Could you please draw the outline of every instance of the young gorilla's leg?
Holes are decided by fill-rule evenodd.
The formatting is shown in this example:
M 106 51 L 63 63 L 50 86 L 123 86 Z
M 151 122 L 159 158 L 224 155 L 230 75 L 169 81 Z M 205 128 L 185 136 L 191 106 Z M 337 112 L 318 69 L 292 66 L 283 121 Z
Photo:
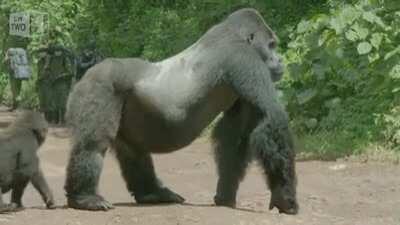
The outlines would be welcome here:
M 36 190 L 40 193 L 41 196 L 47 207 L 47 208 L 52 209 L 56 208 L 55 207 L 55 205 L 54 198 L 52 192 L 47 183 L 45 179 L 42 171 L 40 167 L 39 167 L 37 172 L 31 177 L 31 181 Z
M 150 153 L 145 151 L 142 151 L 140 146 L 130 146 L 121 138 L 117 138 L 115 145 L 117 158 L 120 165 L 122 175 L 126 182 L 127 187 L 130 193 L 134 196 L 137 203 L 149 203 L 153 204 L 158 203 L 180 203 L 184 202 L 184 198 L 173 192 L 167 188 L 162 186 L 160 181 L 157 179 L 154 168 L 152 159 Z
M 103 165 L 103 159 L 108 146 L 108 144 L 100 140 L 83 140 L 86 138 L 80 137 L 81 140 L 74 144 L 72 150 L 67 168 L 67 174 L 65 187 L 66 193 L 67 191 L 68 206 L 72 208 L 88 210 L 107 210 L 113 208 L 112 204 L 108 202 L 101 196 L 97 193 L 97 189 L 100 175 Z
M 3 191 L 1 187 L 0 188 L 0 213 L 4 212 L 5 211 L 7 206 L 5 205 L 7 204 L 4 204 L 3 198 L 2 194 L 3 196 Z
M 23 193 L 29 182 L 29 178 L 27 177 L 23 177 L 25 178 L 18 178 L 14 185 L 13 190 L 12 188 L 11 202 L 10 207 L 15 209 L 19 208 L 23 208 L 22 199 Z
M 217 186 L 217 192 L 214 198 L 215 204 L 234 207 L 236 203 L 236 196 L 240 181 L 243 179 L 249 160 L 250 162 L 251 157 L 248 150 L 249 118 L 250 107 L 245 103 L 238 100 L 232 108 L 225 112 L 223 117 L 217 124 L 213 131 L 212 135 L 214 146 L 219 178 Z

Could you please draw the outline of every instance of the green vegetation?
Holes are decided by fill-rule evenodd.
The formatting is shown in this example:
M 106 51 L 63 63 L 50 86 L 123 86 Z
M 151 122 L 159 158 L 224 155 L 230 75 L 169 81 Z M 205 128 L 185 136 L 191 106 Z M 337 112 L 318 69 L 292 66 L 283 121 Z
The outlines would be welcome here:
M 302 20 L 293 30 L 287 51 L 285 55 L 288 63 L 289 75 L 282 84 L 288 109 L 294 119 L 293 123 L 298 133 L 302 135 L 306 150 L 323 157 L 331 158 L 360 152 L 372 143 L 379 143 L 398 151 L 400 138 L 399 127 L 400 55 L 400 5 L 395 1 L 371 1 L 363 0 L 354 5 L 346 4 L 338 4 L 332 0 L 329 13 L 323 14 L 317 14 L 306 20 Z
M 330 159 L 355 154 L 369 154 L 375 145 L 382 149 L 389 149 L 394 157 L 400 156 L 400 5 L 398 0 L 307 0 L 303 1 L 293 0 L 282 1 L 272 0 L 150 0 L 40 0 L 8 0 L 0 2 L 0 42 L 2 52 L 9 47 L 18 46 L 27 47 L 30 52 L 49 42 L 56 42 L 76 51 L 87 44 L 91 39 L 95 39 L 98 47 L 105 56 L 128 57 L 142 57 L 151 60 L 159 60 L 174 54 L 187 47 L 196 40 L 212 25 L 234 10 L 241 7 L 253 7 L 259 10 L 281 39 L 280 47 L 288 66 L 288 72 L 278 86 L 283 92 L 282 98 L 293 120 L 292 125 L 298 137 L 302 157 L 309 158 Z M 50 29 L 45 35 L 35 35 L 27 40 L 8 35 L 8 13 L 25 10 L 34 10 L 49 13 Z M 34 75 L 34 80 L 25 83 L 20 97 L 23 106 L 33 108 L 38 106 Z M 0 100 L 7 105 L 10 99 L 7 76 L 4 72 L 0 76 Z M 33 63 L 36 55 L 31 54 Z

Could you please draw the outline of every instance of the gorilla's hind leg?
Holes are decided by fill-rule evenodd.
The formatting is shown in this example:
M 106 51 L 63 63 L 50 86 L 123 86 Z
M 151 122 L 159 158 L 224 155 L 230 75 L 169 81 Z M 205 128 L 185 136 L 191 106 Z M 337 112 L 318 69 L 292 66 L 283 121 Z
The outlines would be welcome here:
M 97 193 L 97 189 L 100 175 L 103 165 L 103 159 L 108 145 L 101 142 L 91 141 L 85 141 L 84 143 L 80 142 L 74 144 L 67 169 L 67 175 L 65 187 L 67 194 L 68 206 L 75 209 L 92 210 L 108 210 L 113 208 L 112 204 L 108 202 L 101 196 Z
M 141 150 L 141 146 L 130 146 L 121 138 L 117 138 L 115 145 L 117 158 L 119 162 L 123 178 L 126 182 L 127 188 L 134 197 L 137 203 L 142 204 L 171 203 L 180 203 L 184 202 L 184 198 L 175 193 L 167 188 L 162 186 L 160 181 L 157 179 L 154 168 L 152 159 L 150 153 Z

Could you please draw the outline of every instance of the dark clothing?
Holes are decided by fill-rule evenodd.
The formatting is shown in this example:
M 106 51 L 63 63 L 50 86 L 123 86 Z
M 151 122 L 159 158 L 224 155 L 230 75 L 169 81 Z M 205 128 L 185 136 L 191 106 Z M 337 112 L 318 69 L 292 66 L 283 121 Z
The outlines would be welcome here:
M 74 58 L 70 51 L 61 47 L 55 47 L 51 48 L 39 49 L 38 74 L 37 86 L 41 110 L 43 111 L 47 120 L 53 123 L 60 123 L 64 122 L 64 117 L 68 95 L 71 87 L 71 83 L 74 72 Z
M 81 53 L 82 54 L 78 57 L 77 64 L 77 72 L 76 79 L 79 80 L 81 79 L 89 68 L 98 63 L 102 60 L 102 57 L 95 51 L 88 50 Z

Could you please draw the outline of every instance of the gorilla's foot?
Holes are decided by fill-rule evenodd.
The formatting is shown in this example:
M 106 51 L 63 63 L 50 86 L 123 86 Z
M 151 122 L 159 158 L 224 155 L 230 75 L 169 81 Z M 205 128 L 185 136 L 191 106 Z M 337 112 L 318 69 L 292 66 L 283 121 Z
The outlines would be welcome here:
M 152 193 L 148 193 L 143 195 L 138 195 L 140 194 L 135 195 L 135 199 L 137 203 L 142 204 L 147 204 L 168 203 L 182 203 L 186 200 L 184 198 L 177 194 L 167 188 L 163 187 Z
M 228 207 L 235 208 L 236 204 L 236 200 L 233 198 L 227 198 L 223 196 L 217 195 L 214 198 L 214 203 L 218 206 L 224 206 Z
M 19 206 L 15 203 L 11 203 L 9 204 L 5 204 L 0 206 L 0 214 L 2 213 L 6 213 L 20 211 L 24 209 L 23 205 Z
M 108 211 L 106 210 L 114 209 L 114 206 L 103 198 L 102 196 L 96 195 L 88 195 L 86 196 L 80 196 L 68 197 L 68 207 L 76 209 L 84 210 L 101 211 L 99 210 Z

